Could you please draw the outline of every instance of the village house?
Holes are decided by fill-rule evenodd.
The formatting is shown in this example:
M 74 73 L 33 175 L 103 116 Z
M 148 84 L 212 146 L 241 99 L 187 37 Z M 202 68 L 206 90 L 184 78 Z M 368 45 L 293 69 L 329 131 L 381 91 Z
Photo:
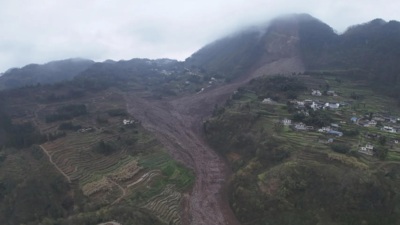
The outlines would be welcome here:
M 283 125 L 286 126 L 290 126 L 291 124 L 291 120 L 290 119 L 284 118 L 282 121 Z
M 93 128 L 89 127 L 87 128 L 83 128 L 78 130 L 79 133 L 84 133 L 93 131 Z
M 358 152 L 368 155 L 372 156 L 373 154 L 373 152 L 374 146 L 370 144 L 366 144 L 365 147 L 360 147 L 358 151 Z
M 322 94 L 319 90 L 315 90 L 313 89 L 311 94 L 314 96 L 322 96 Z
M 304 105 L 309 105 L 309 106 L 313 104 L 314 101 L 309 99 L 305 99 L 307 100 L 304 100 Z
M 124 125 L 127 125 L 134 124 L 135 121 L 134 120 L 130 120 L 124 119 L 123 122 Z
M 331 131 L 331 127 L 327 126 L 329 127 L 323 127 L 320 129 L 318 129 L 318 132 L 325 133 L 329 133 L 327 132 Z
M 357 123 L 358 119 L 356 117 L 352 117 L 350 120 L 352 121 L 350 122 Z
M 336 96 L 338 95 L 334 92 L 336 91 L 327 91 L 327 95 L 330 96 Z
M 386 120 L 381 116 L 376 116 L 372 118 L 374 119 L 373 120 L 377 121 L 381 121 L 382 122 Z
M 384 127 L 380 129 L 383 131 L 385 131 L 391 133 L 397 133 L 396 129 L 395 129 L 392 127 L 388 126 L 384 126 Z
M 360 125 L 366 127 L 375 127 L 377 124 L 378 123 L 374 120 L 368 121 L 370 120 L 361 120 L 357 123 Z
M 332 134 L 340 137 L 343 136 L 343 133 L 338 131 L 332 130 L 328 131 L 329 134 Z
M 305 131 L 307 131 L 306 125 L 302 123 L 295 123 L 293 128 L 296 130 Z
M 335 102 L 327 102 L 326 104 L 325 102 L 325 107 L 323 108 L 334 109 L 338 109 L 340 106 L 340 104 Z
M 331 127 L 338 128 L 340 127 L 338 124 L 332 123 L 331 122 Z
M 265 98 L 262 102 L 262 104 L 274 104 L 277 103 L 270 98 Z

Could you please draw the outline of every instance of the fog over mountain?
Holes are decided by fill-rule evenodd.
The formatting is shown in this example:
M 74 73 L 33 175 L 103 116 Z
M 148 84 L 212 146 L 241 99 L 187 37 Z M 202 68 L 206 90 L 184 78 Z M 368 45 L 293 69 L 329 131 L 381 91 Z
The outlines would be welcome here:
M 350 25 L 357 24 L 369 21 L 373 18 L 391 19 L 400 20 L 400 16 L 397 11 L 400 6 L 400 2 L 394 1 L 336 1 L 330 0 L 321 2 L 316 0 L 298 1 L 265 1 L 260 0 L 248 1 L 241 0 L 193 1 L 172 0 L 168 1 L 135 1 L 119 0 L 111 2 L 89 0 L 84 2 L 75 0 L 69 1 L 64 0 L 56 1 L 45 0 L 40 3 L 24 0 L 2 1 L 0 5 L 0 29 L 2 37 L 0 41 L 0 71 L 3 72 L 12 67 L 20 67 L 32 63 L 40 64 L 55 60 L 78 57 L 91 59 L 96 61 L 128 59 L 137 57 L 150 58 L 172 58 L 183 60 L 206 44 L 225 35 L 248 25 L 266 21 L 278 15 L 288 13 L 308 13 L 331 25 L 335 30 L 342 32 Z

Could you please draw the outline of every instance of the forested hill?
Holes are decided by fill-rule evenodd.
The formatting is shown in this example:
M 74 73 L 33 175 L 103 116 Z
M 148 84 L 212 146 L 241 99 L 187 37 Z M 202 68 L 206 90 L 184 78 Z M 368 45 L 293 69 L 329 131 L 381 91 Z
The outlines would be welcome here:
M 53 83 L 65 80 L 69 80 L 71 79 L 94 64 L 94 61 L 86 59 L 77 58 L 73 59 L 69 59 L 57 61 L 52 61 L 48 63 L 42 65 L 36 64 L 30 64 L 21 68 L 17 68 L 11 69 L 5 72 L 0 78 L 0 89 L 12 88 L 24 86 L 29 85 L 35 85 L 38 83 L 44 84 L 47 83 Z
M 273 45 L 278 46 L 281 52 L 282 48 L 277 41 L 285 35 L 290 36 L 297 40 L 296 47 L 299 51 L 306 70 L 345 70 L 357 75 L 361 78 L 369 80 L 381 85 L 399 85 L 400 64 L 398 62 L 400 55 L 400 22 L 394 21 L 387 22 L 378 18 L 366 23 L 349 27 L 343 34 L 338 34 L 327 24 L 307 14 L 295 14 L 274 19 L 267 25 L 251 28 L 211 43 L 199 50 L 186 60 L 187 64 L 198 66 L 233 78 L 241 75 L 265 57 L 274 53 Z
M 400 73 L 400 65 L 397 63 L 400 56 L 400 22 L 394 21 L 387 22 L 380 19 L 376 19 L 367 23 L 350 27 L 341 35 L 336 34 L 329 26 L 319 21 L 304 21 L 299 25 L 300 47 L 303 54 L 303 59 L 308 69 L 362 69 L 367 71 L 368 78 L 373 78 L 385 83 L 398 83 L 397 78 Z

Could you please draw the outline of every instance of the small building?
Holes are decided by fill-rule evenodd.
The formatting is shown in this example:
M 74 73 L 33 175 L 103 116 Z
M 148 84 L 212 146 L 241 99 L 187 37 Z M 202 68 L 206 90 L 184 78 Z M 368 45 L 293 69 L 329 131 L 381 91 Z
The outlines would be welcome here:
M 332 109 L 338 109 L 340 106 L 340 104 L 335 102 L 329 102 L 325 103 L 325 108 Z
M 361 120 L 357 123 L 360 125 L 366 127 L 375 127 L 377 124 L 378 123 L 374 120 L 368 121 L 370 120 Z
M 358 119 L 356 117 L 352 117 L 350 120 L 352 121 L 350 122 L 357 123 Z
M 384 126 L 384 127 L 380 129 L 383 131 L 385 131 L 391 133 L 397 133 L 396 129 L 395 129 L 392 127 L 388 126 Z
M 314 127 L 312 126 L 306 126 L 306 128 L 308 131 L 313 130 L 314 130 Z
M 327 95 L 330 96 L 336 96 L 338 95 L 334 92 L 336 91 L 327 91 Z
M 311 94 L 314 96 L 322 96 L 322 94 L 319 90 L 315 90 L 313 89 Z
M 305 99 L 307 100 L 304 100 L 304 105 L 312 105 L 314 101 L 309 99 Z
M 294 129 L 296 130 L 305 131 L 307 130 L 306 125 L 302 123 L 298 123 L 294 125 Z
M 340 121 L 340 124 L 346 124 L 346 122 L 344 121 Z
M 331 130 L 327 132 L 330 134 L 332 134 L 340 137 L 343 136 L 343 133 L 338 131 Z
M 264 104 L 274 104 L 277 103 L 270 98 L 266 98 L 261 102 Z
M 124 119 L 123 122 L 124 125 L 128 125 L 133 124 L 136 122 L 134 120 L 130 120 Z
M 332 123 L 331 122 L 331 127 L 338 128 L 340 127 L 338 124 Z
M 374 146 L 370 144 L 366 144 L 365 147 L 360 147 L 358 151 L 358 152 L 371 156 L 373 156 L 373 152 Z
M 327 132 L 331 131 L 331 127 L 327 126 L 329 127 L 322 127 L 322 128 L 318 130 L 318 132 L 325 133 L 329 133 Z
M 291 120 L 290 119 L 284 118 L 282 121 L 283 125 L 286 126 L 290 126 L 291 124 Z
M 328 143 L 333 143 L 333 139 L 328 139 Z
M 400 142 L 397 140 L 393 140 L 393 142 L 394 144 L 398 144 Z
M 78 130 L 79 134 L 80 133 L 92 132 L 93 130 L 93 128 L 91 127 L 86 127 L 88 128 L 83 128 Z

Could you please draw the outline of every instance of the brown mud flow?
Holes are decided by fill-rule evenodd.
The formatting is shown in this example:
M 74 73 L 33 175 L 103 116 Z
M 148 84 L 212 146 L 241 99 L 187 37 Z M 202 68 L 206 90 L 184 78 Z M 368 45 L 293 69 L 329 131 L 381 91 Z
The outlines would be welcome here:
M 184 207 L 181 213 L 182 224 L 200 224 L 204 225 L 221 224 L 227 224 L 234 225 L 239 223 L 229 205 L 227 193 L 227 184 L 230 174 L 230 170 L 225 160 L 215 153 L 205 141 L 202 132 L 202 123 L 210 115 L 215 104 L 223 104 L 230 95 L 241 85 L 258 76 L 276 74 L 290 74 L 294 72 L 304 72 L 303 64 L 297 50 L 295 41 L 289 44 L 286 39 L 298 40 L 291 34 L 284 36 L 285 40 L 276 40 L 275 44 L 265 49 L 265 53 L 247 74 L 233 82 L 220 87 L 211 87 L 199 93 L 160 100 L 146 99 L 132 93 L 125 96 L 127 103 L 128 112 L 140 120 L 145 128 L 154 133 L 166 148 L 171 156 L 193 170 L 196 175 L 194 187 L 184 200 Z M 278 43 L 282 43 L 283 54 L 271 53 Z

